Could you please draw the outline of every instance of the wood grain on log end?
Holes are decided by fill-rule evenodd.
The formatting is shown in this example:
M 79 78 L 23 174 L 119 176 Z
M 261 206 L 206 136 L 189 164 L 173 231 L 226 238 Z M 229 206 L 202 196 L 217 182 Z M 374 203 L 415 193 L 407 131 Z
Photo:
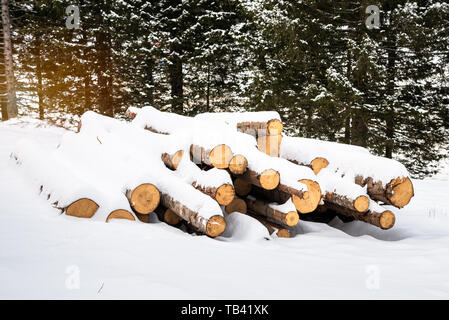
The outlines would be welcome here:
M 369 209 L 370 201 L 368 197 L 364 196 L 359 196 L 354 200 L 353 205 L 357 212 L 365 212 Z
M 206 234 L 211 237 L 216 237 L 222 234 L 225 230 L 226 226 L 226 222 L 223 216 L 218 216 L 218 215 L 210 218 L 207 223 L 206 228 Z
M 316 157 L 318 158 L 313 159 L 310 164 L 312 166 L 313 172 L 317 175 L 322 169 L 326 168 L 329 164 L 328 160 L 324 158 L 320 157 Z
M 230 204 L 233 200 L 235 196 L 235 192 L 233 186 L 229 184 L 225 184 L 217 188 L 217 189 L 215 197 L 216 201 L 221 205 L 225 206 Z
M 234 156 L 233 156 L 229 164 L 229 169 L 233 174 L 238 175 L 244 174 L 246 172 L 248 164 L 247 158 L 241 155 L 236 155 Z
M 391 213 L 393 212 L 387 210 L 387 211 L 382 212 L 380 219 L 380 225 L 381 229 L 386 230 L 390 229 L 394 226 L 396 218 L 395 217 L 394 213 Z
M 259 180 L 261 187 L 265 189 L 266 190 L 273 190 L 279 185 L 280 181 L 280 177 L 279 173 L 275 170 L 271 169 L 268 169 L 264 171 L 259 175 Z
M 133 190 L 129 190 L 126 194 L 127 197 L 133 210 L 141 214 L 149 214 L 153 212 L 158 206 L 160 201 L 160 193 L 156 187 L 152 184 L 146 183 L 148 184 L 142 184 L 137 187 Z
M 108 222 L 113 219 L 123 219 L 135 221 L 135 219 L 133 215 L 128 211 L 126 210 L 121 209 L 113 211 L 109 214 L 106 220 L 106 222 Z
M 173 211 L 171 209 L 167 209 L 164 214 L 164 219 L 163 217 L 164 222 L 172 226 L 174 226 L 181 222 L 183 219 L 179 216 Z
M 234 197 L 233 201 L 228 205 L 225 208 L 225 212 L 228 214 L 230 214 L 234 212 L 239 212 L 244 214 L 247 213 L 247 205 L 245 201 L 244 200 L 237 197 Z
M 398 178 L 394 179 L 389 183 L 391 190 L 387 190 L 387 196 L 393 205 L 399 208 L 406 206 L 414 195 L 414 190 L 413 185 L 410 179 L 402 177 L 403 178 Z
M 224 144 L 216 146 L 212 149 L 209 155 L 209 160 L 210 164 L 216 168 L 221 169 L 227 169 L 231 160 L 233 156 L 232 151 L 230 147 Z
M 250 183 L 245 180 L 241 178 L 238 178 L 234 180 L 234 186 L 235 192 L 238 196 L 245 197 L 251 192 L 252 187 L 251 183 Z
M 178 167 L 180 162 L 181 162 L 183 155 L 183 150 L 180 150 L 175 153 L 171 155 L 167 153 L 163 153 L 161 156 L 161 158 L 164 163 L 169 169 L 176 170 Z
M 305 184 L 308 190 L 304 193 L 302 198 L 296 195 L 292 195 L 292 200 L 295 206 L 299 213 L 303 214 L 307 214 L 313 212 L 318 206 L 320 202 L 321 198 L 321 189 L 318 183 L 315 181 L 307 179 L 303 179 L 298 182 Z
M 74 202 L 68 206 L 66 211 L 66 215 L 82 218 L 90 218 L 94 216 L 99 207 L 99 205 L 92 200 L 87 198 L 83 198 Z
M 285 222 L 288 226 L 292 227 L 297 225 L 298 224 L 300 219 L 298 213 L 293 211 L 289 212 L 288 212 L 285 217 Z
M 283 130 L 283 125 L 281 121 L 277 119 L 273 119 L 267 122 L 267 130 L 270 135 L 280 135 Z

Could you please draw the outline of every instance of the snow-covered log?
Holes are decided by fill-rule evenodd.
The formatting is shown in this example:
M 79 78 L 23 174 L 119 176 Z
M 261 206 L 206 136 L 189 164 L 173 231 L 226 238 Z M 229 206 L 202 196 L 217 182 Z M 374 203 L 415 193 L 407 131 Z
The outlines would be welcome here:
M 322 158 L 334 175 L 349 177 L 356 183 L 367 188 L 367 193 L 373 200 L 380 201 L 401 208 L 408 204 L 414 195 L 414 189 L 408 172 L 402 164 L 394 160 L 372 155 L 364 148 L 348 145 L 303 138 L 284 137 L 281 143 L 281 157 L 295 162 L 301 164 L 309 164 L 316 159 Z M 319 164 L 316 171 L 321 169 Z
M 184 158 L 180 163 L 175 173 L 178 176 L 188 183 L 193 185 L 198 190 L 208 195 L 220 204 L 225 206 L 230 204 L 234 198 L 235 194 L 231 177 L 227 171 L 214 168 L 207 171 L 202 170 L 187 158 Z
M 194 226 L 200 231 L 210 236 L 214 237 L 222 233 L 226 225 L 220 207 L 217 202 L 201 192 L 185 181 L 174 172 L 166 167 L 161 159 L 163 152 L 171 153 L 179 149 L 182 140 L 179 136 L 175 139 L 169 136 L 159 135 L 123 122 L 96 114 L 91 111 L 83 115 L 81 119 L 83 124 L 79 134 L 88 136 L 92 139 L 102 141 L 102 154 L 106 154 L 114 163 L 113 167 L 119 166 L 126 172 L 122 176 L 115 174 L 113 179 L 118 179 L 123 184 L 135 183 L 143 179 L 150 181 L 160 190 L 160 203 Z M 114 170 L 115 173 L 122 170 Z
M 154 211 L 157 215 L 159 220 L 168 224 L 172 226 L 178 225 L 183 219 L 170 209 L 161 205 Z
M 291 227 L 297 225 L 299 221 L 299 216 L 293 203 L 291 200 L 286 202 L 283 206 L 276 203 L 271 204 L 257 199 L 249 195 L 245 200 L 249 210 L 257 214 L 265 217 L 278 223 Z
M 258 150 L 272 157 L 279 157 L 280 153 L 280 146 L 283 136 L 279 134 L 280 135 L 275 135 L 261 136 L 257 138 L 257 144 Z
M 240 175 L 245 173 L 247 169 L 248 163 L 247 159 L 243 155 L 238 154 L 234 155 L 229 163 L 229 171 L 235 175 Z
M 394 213 L 389 210 L 386 210 L 376 203 L 372 203 L 370 209 L 363 213 L 358 212 L 344 208 L 334 205 L 326 206 L 326 209 L 332 212 L 334 212 L 349 218 L 371 224 L 384 230 L 390 229 L 394 226 L 395 222 L 395 217 Z
M 179 150 L 172 154 L 166 153 L 162 153 L 161 158 L 162 160 L 167 167 L 173 170 L 176 170 L 183 157 L 184 153 L 184 151 L 183 150 Z
M 136 213 L 143 214 L 150 214 L 156 209 L 159 204 L 160 200 L 160 194 L 158 189 L 153 184 L 149 183 L 145 183 L 138 186 L 132 190 L 127 190 L 125 194 L 130 203 L 131 207 Z
M 118 209 L 113 211 L 107 216 L 106 222 L 109 222 L 110 220 L 117 219 L 121 219 L 135 221 L 135 218 L 132 213 L 127 210 L 122 209 Z
M 194 118 L 204 121 L 222 121 L 241 132 L 253 135 L 255 137 L 259 137 L 269 135 L 280 135 L 283 129 L 283 125 L 277 112 L 269 111 L 263 112 L 237 112 L 229 113 L 225 112 L 221 113 L 203 113 L 196 116 Z

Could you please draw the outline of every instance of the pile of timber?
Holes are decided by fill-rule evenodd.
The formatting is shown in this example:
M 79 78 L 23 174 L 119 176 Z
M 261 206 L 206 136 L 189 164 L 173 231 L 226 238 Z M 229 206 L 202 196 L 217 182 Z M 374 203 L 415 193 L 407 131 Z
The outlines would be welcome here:
M 11 157 L 35 183 L 40 193 L 45 195 L 52 205 L 60 209 L 68 216 L 98 220 L 107 222 L 118 219 L 149 223 L 158 220 L 192 233 L 218 237 L 226 230 L 226 216 L 236 213 L 248 215 L 265 226 L 270 235 L 287 238 L 291 236 L 293 229 L 301 220 L 326 222 L 337 216 L 346 221 L 361 221 L 383 229 L 391 229 L 395 222 L 395 214 L 380 204 L 403 208 L 413 196 L 413 186 L 406 168 L 396 161 L 372 155 L 364 148 L 316 140 L 284 136 L 279 114 L 275 112 L 205 113 L 192 118 L 146 107 L 142 108 L 129 108 L 126 114 L 132 121 L 122 121 L 87 111 L 81 118 L 77 132 L 64 135 L 56 149 L 47 149 L 28 143 L 21 143 Z

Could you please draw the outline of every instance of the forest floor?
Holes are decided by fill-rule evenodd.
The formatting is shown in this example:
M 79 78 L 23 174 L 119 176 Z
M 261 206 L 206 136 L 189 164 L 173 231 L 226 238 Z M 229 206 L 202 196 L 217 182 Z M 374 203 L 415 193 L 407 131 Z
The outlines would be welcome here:
M 235 235 L 213 239 L 203 236 L 193 236 L 159 222 L 147 224 L 118 220 L 109 223 L 97 222 L 65 216 L 50 205 L 9 157 L 20 139 L 25 138 L 49 146 L 56 145 L 64 129 L 48 126 L 41 126 L 42 122 L 27 119 L 0 124 L 0 299 L 107 299 L 112 298 L 131 299 L 351 299 L 449 299 L 449 174 L 447 169 L 434 179 L 414 180 L 415 195 L 410 205 L 401 210 L 391 209 L 398 215 L 394 229 L 384 231 L 360 222 L 342 223 L 337 217 L 329 225 L 300 221 L 294 238 L 264 240 L 251 224 L 234 229 Z

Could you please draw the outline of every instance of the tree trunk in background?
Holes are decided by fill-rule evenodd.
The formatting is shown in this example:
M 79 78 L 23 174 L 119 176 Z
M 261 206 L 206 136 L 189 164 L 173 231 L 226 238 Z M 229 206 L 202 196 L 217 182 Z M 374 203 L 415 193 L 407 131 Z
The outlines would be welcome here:
M 183 66 L 182 62 L 180 49 L 178 45 L 174 45 L 175 47 L 172 54 L 171 63 L 172 63 L 169 68 L 170 77 L 171 93 L 172 102 L 171 105 L 174 112 L 182 113 L 183 109 Z
M 3 63 L 1 72 L 0 81 L 2 85 L 1 100 L 2 112 L 2 120 L 6 120 L 18 116 L 18 111 L 16 102 L 16 98 L 14 74 L 13 68 L 12 47 L 10 27 L 9 6 L 9 0 L 1 0 L 2 31 L 0 39 L 1 53 L 0 58 L 2 65 Z
M 102 29 L 105 23 L 101 10 L 104 5 L 99 4 L 95 16 L 96 24 L 99 29 L 96 33 L 96 40 L 97 62 L 96 71 L 98 79 L 98 104 L 100 113 L 109 116 L 113 116 L 114 113 L 111 96 L 111 91 L 110 68 L 111 49 L 108 44 L 108 40 L 106 34 Z
M 42 68 L 41 52 L 42 48 L 42 41 L 41 39 L 42 35 L 39 31 L 37 34 L 36 32 L 35 45 L 35 64 L 36 68 L 37 86 L 38 99 L 39 111 L 39 119 L 43 120 L 44 118 L 44 110 L 43 91 Z
M 388 36 L 388 46 L 390 49 L 388 52 L 388 65 L 387 72 L 388 76 L 387 91 L 387 97 L 394 97 L 396 71 L 397 49 L 396 38 L 394 30 L 389 30 Z M 386 130 L 385 153 L 385 157 L 392 158 L 393 154 L 394 146 L 394 138 L 395 130 L 394 126 L 395 120 L 394 101 L 388 101 L 387 109 L 385 113 L 386 115 Z M 390 25 L 394 25 L 392 19 L 390 16 Z

